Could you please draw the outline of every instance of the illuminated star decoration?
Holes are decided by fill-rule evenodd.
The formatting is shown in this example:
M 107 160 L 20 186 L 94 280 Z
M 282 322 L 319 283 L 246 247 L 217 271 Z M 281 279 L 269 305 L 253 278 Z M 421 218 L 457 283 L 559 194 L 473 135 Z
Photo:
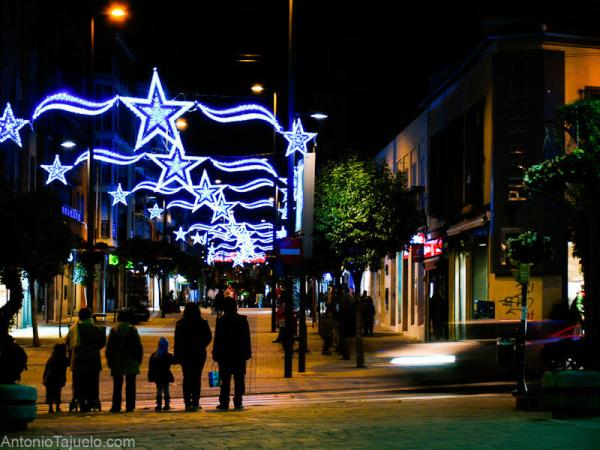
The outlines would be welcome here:
M 58 153 L 55 157 L 53 164 L 49 165 L 41 165 L 41 167 L 49 173 L 48 178 L 45 184 L 50 184 L 54 180 L 60 180 L 64 185 L 68 184 L 65 178 L 65 174 L 74 166 L 70 165 L 62 165 L 60 161 Z
M 173 232 L 176 236 L 176 240 L 186 241 L 185 240 L 185 235 L 188 234 L 184 231 L 183 230 L 182 226 L 181 227 L 180 225 L 179 230 Z
M 187 157 L 182 147 L 174 145 L 171 151 L 168 155 L 160 154 L 147 154 L 147 156 L 163 169 L 161 174 L 157 182 L 157 189 L 160 189 L 174 181 L 178 182 L 183 186 L 187 188 L 192 185 L 191 176 L 190 171 L 208 158 L 204 157 Z
M 218 219 L 223 218 L 230 220 L 232 215 L 232 210 L 238 202 L 226 202 L 224 196 L 221 191 L 218 197 L 217 202 L 212 206 L 214 207 L 213 216 L 211 222 L 212 223 L 216 222 Z
M 118 203 L 122 203 L 123 205 L 127 205 L 126 197 L 132 192 L 128 191 L 123 191 L 122 188 L 121 183 L 119 183 L 116 191 L 109 191 L 108 193 L 113 197 L 113 201 L 112 205 L 114 206 Z
M 161 136 L 170 142 L 176 144 L 180 144 L 180 137 L 175 124 L 176 120 L 187 111 L 194 106 L 194 102 L 167 100 L 157 72 L 155 68 L 147 98 L 125 97 L 120 97 L 127 107 L 137 115 L 141 120 L 140 127 L 135 147 L 135 151 L 140 148 L 156 136 Z
M 146 209 L 150 212 L 150 220 L 151 220 L 155 218 L 159 219 L 161 216 L 164 210 L 165 209 L 159 208 L 159 207 L 157 203 L 155 203 L 152 208 L 150 208 Z
M 276 231 L 276 238 L 279 239 L 283 239 L 287 237 L 287 231 L 283 225 L 282 225 L 281 229 Z
M 197 230 L 195 234 L 196 235 L 191 236 L 192 242 L 193 240 L 193 245 L 197 244 L 206 245 L 207 239 L 207 235 L 205 232 L 204 236 L 200 236 Z
M 22 147 L 19 131 L 22 127 L 29 123 L 29 121 L 24 119 L 16 118 L 14 116 L 10 103 L 7 103 L 3 114 L 0 120 L 0 143 L 10 139 L 14 141 L 19 147 Z
M 214 204 L 218 202 L 218 194 L 222 192 L 225 186 L 214 185 L 210 183 L 207 173 L 204 169 L 199 186 L 194 186 L 193 191 L 196 197 L 195 202 L 193 206 L 193 211 L 195 211 L 204 205 Z
M 294 152 L 299 151 L 304 157 L 308 151 L 307 148 L 307 143 L 314 139 L 317 133 L 305 133 L 303 127 L 302 122 L 297 118 L 293 125 L 293 130 L 290 132 L 284 132 L 282 133 L 289 144 L 285 155 L 286 157 L 293 154 Z

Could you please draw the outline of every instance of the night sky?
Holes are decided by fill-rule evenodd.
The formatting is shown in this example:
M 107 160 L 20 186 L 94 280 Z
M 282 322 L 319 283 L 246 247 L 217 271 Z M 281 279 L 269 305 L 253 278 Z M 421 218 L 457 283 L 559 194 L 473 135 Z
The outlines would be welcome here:
M 492 27 L 501 31 L 539 31 L 542 23 L 547 24 L 550 32 L 595 33 L 600 15 L 600 6 L 586 0 L 562 2 L 558 5 L 535 1 L 516 1 L 488 2 L 484 5 L 472 6 L 472 2 L 415 2 L 411 5 L 401 2 L 382 1 L 356 2 L 332 0 L 295 0 L 296 111 L 303 114 L 321 110 L 331 117 L 321 124 L 307 122 L 307 127 L 319 132 L 331 153 L 352 149 L 368 154 L 377 153 L 416 116 L 419 103 L 427 95 L 434 75 L 461 61 Z M 252 101 L 271 106 L 272 88 L 279 93 L 278 116 L 281 123 L 287 125 L 287 38 L 288 2 L 284 0 L 265 0 L 254 2 L 236 0 L 168 2 L 155 0 L 131 0 L 129 4 L 132 15 L 122 32 L 136 56 L 136 77 L 141 81 L 150 79 L 152 67 L 156 66 L 171 95 L 181 94 L 207 103 L 227 105 Z M 255 82 L 263 83 L 268 90 L 262 99 L 251 96 L 250 87 Z M 256 58 L 256 63 L 237 62 L 245 58 Z

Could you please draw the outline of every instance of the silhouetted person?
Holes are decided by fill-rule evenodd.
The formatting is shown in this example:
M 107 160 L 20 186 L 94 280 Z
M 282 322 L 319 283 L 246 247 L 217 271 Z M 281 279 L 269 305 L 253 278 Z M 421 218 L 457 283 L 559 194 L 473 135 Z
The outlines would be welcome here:
M 111 374 L 113 378 L 113 391 L 111 412 L 117 412 L 121 411 L 123 379 L 125 376 L 126 388 L 126 411 L 130 412 L 135 409 L 136 391 L 136 378 L 140 371 L 140 366 L 143 356 L 143 348 L 139 334 L 135 326 L 131 325 L 131 314 L 127 311 L 121 311 L 117 316 L 118 324 L 111 329 L 108 340 L 106 351 L 106 355 L 107 363 L 111 370 Z
M 372 297 L 368 295 L 366 289 L 360 298 L 360 305 L 362 309 L 363 330 L 365 336 L 373 336 L 373 330 L 375 313 L 375 309 Z
M 222 287 L 220 288 L 216 294 L 214 300 L 214 307 L 217 318 L 222 316 L 223 309 L 223 305 L 225 298 Z
M 27 369 L 27 354 L 20 345 L 16 343 L 13 337 L 7 334 L 0 334 L 0 384 L 11 384 L 20 380 L 22 371 Z
M 174 355 L 168 352 L 169 343 L 163 336 L 159 340 L 157 350 L 151 356 L 149 361 L 148 380 L 155 383 L 156 387 L 156 411 L 166 410 L 170 410 L 170 383 L 174 382 L 174 378 L 170 368 L 174 361 Z M 164 408 L 161 404 L 164 395 Z
M 235 383 L 233 400 L 235 409 L 243 409 L 243 396 L 245 392 L 245 383 L 246 361 L 252 357 L 249 326 L 246 316 L 238 315 L 236 301 L 232 298 L 226 298 L 224 305 L 224 315 L 216 321 L 215 339 L 213 347 L 213 359 L 218 363 L 221 383 L 218 409 L 225 410 L 229 409 L 231 377 Z
M 201 378 L 203 369 L 207 355 L 206 348 L 212 340 L 212 334 L 207 321 L 202 318 L 199 306 L 195 303 L 187 303 L 184 309 L 182 318 L 177 322 L 175 330 L 175 344 L 174 346 L 176 362 L 182 365 L 183 379 L 183 394 L 185 407 L 186 411 L 193 411 L 201 409 L 199 403 L 201 387 Z
M 73 383 L 74 402 L 79 405 L 80 410 L 85 412 L 94 409 L 100 409 L 99 394 L 99 374 L 102 368 L 100 350 L 106 345 L 106 335 L 104 329 L 94 324 L 92 317 L 92 311 L 88 308 L 82 308 L 78 313 L 79 321 L 70 327 L 66 339 L 70 360 L 70 364 L 73 376 Z
M 46 388 L 46 402 L 49 406 L 49 413 L 54 413 L 53 405 L 56 405 L 56 412 L 60 412 L 61 394 L 62 387 L 66 385 L 66 372 L 69 362 L 67 355 L 67 346 L 63 343 L 59 343 L 54 345 L 53 351 L 46 363 L 43 378 L 43 384 Z

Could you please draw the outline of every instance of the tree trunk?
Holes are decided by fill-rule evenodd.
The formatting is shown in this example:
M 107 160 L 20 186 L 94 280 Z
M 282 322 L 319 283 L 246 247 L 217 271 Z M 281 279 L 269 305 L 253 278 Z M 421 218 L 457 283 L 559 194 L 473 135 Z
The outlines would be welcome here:
M 3 281 L 5 285 L 10 292 L 8 302 L 0 308 L 0 333 L 3 335 L 8 335 L 11 322 L 14 317 L 22 307 L 23 295 L 23 291 L 21 282 L 20 271 L 15 267 L 5 268 L 3 276 Z
M 161 285 L 163 284 L 164 280 L 164 276 L 159 275 L 157 278 L 158 286 L 159 305 L 161 312 L 161 318 L 165 318 L 166 317 L 166 313 L 165 309 L 167 305 L 166 304 L 164 296 L 161 289 Z
M 584 303 L 585 325 L 585 338 L 588 350 L 587 355 L 590 359 L 587 369 L 600 370 L 600 248 L 600 239 L 598 225 L 600 221 L 600 210 L 597 205 L 597 200 L 600 195 L 600 188 L 587 185 L 585 189 L 585 203 L 586 237 L 587 241 L 584 251 L 584 280 L 585 298 Z
M 33 337 L 33 347 L 39 347 L 40 344 L 37 321 L 37 299 L 35 285 L 35 279 L 29 276 L 29 288 L 31 308 L 31 314 Z
M 362 306 L 359 293 L 357 291 L 357 282 L 359 275 L 362 275 L 362 271 L 355 271 L 350 275 L 353 277 L 355 285 L 354 300 L 356 320 L 355 342 L 356 352 L 356 367 L 361 368 L 365 367 L 364 360 L 363 330 L 363 321 Z M 358 291 L 360 291 L 360 281 L 358 287 Z

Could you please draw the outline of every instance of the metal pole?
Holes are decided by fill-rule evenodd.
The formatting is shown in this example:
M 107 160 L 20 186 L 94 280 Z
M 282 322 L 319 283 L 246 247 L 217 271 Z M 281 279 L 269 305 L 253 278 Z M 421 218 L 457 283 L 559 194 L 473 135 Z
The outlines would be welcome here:
M 521 319 L 519 329 L 517 335 L 516 349 L 517 363 L 517 381 L 516 394 L 521 395 L 526 394 L 528 390 L 525 379 L 526 373 L 526 348 L 527 320 L 528 309 L 527 304 L 527 298 L 528 282 L 522 282 L 521 285 L 522 290 L 521 295 Z
M 96 206 L 95 187 L 96 180 L 94 158 L 94 119 L 90 119 L 88 130 L 89 131 L 88 142 L 88 198 L 87 211 L 88 215 L 87 222 L 87 237 L 88 251 L 93 251 L 95 235 Z M 92 15 L 90 23 L 90 90 L 92 95 L 94 90 L 94 77 L 95 25 L 94 18 Z M 91 263 L 86 269 L 89 271 L 86 286 L 86 306 L 93 309 L 94 303 L 94 274 L 95 264 Z
M 305 359 L 307 350 L 307 341 L 306 318 L 306 301 L 305 266 L 304 261 L 301 263 L 300 286 L 300 294 L 299 317 L 299 346 L 298 371 L 301 373 L 305 372 L 305 367 L 306 363 Z
M 294 339 L 294 333 L 292 329 L 293 319 L 293 296 L 292 292 L 293 288 L 292 277 L 288 275 L 285 279 L 285 289 L 284 293 L 285 297 L 284 299 L 285 303 L 285 326 L 283 340 L 284 338 L 284 378 L 292 378 L 292 371 Z
M 273 256 L 271 259 L 271 267 L 270 265 L 271 275 L 271 332 L 276 332 L 276 293 L 277 280 L 276 277 L 275 265 L 277 252 L 276 244 L 276 235 L 278 227 L 278 206 L 279 202 L 278 197 L 278 191 L 277 180 L 274 180 L 275 182 L 274 210 L 273 231 Z

